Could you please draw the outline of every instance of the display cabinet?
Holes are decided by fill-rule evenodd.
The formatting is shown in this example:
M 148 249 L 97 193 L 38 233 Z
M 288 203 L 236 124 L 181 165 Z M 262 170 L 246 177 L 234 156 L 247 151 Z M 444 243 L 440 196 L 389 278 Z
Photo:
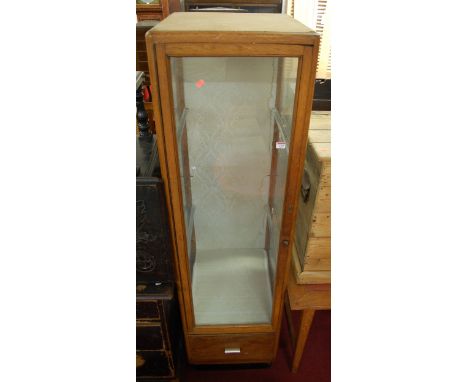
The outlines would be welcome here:
M 174 13 L 146 34 L 146 38 L 162 174 L 166 188 L 178 292 L 188 358 L 191 363 L 271 363 L 277 350 L 284 295 L 291 256 L 292 237 L 304 160 L 314 84 L 319 38 L 316 33 L 288 16 L 280 14 L 202 13 Z

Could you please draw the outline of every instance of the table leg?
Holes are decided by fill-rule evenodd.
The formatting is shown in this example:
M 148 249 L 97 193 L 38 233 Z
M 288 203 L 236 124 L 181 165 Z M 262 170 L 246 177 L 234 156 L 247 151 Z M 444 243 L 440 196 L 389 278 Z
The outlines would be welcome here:
M 286 290 L 285 297 L 285 307 L 286 319 L 290 336 L 292 344 L 292 348 L 294 349 L 296 345 L 296 336 L 294 328 L 291 310 L 289 298 L 287 291 Z
M 292 372 L 297 372 L 302 356 L 311 325 L 314 317 L 315 310 L 311 309 L 306 309 L 301 312 L 301 318 L 298 336 L 297 337 L 292 366 Z

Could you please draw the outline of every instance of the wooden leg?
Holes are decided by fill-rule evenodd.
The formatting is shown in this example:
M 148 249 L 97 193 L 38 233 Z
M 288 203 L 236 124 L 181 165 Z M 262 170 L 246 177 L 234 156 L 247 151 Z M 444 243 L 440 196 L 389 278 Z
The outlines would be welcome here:
M 294 349 L 296 345 L 296 336 L 293 323 L 291 310 L 290 303 L 287 291 L 285 293 L 285 305 L 284 303 L 285 308 L 286 318 L 289 332 L 292 344 L 292 348 Z
M 306 309 L 301 312 L 301 317 L 300 326 L 294 353 L 292 368 L 292 372 L 297 372 L 302 356 L 305 345 L 314 316 L 315 310 L 310 309 Z

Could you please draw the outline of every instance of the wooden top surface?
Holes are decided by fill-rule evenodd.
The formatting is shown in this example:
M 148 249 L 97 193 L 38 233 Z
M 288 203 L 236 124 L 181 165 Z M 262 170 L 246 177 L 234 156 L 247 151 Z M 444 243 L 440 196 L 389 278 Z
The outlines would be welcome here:
M 170 15 L 150 31 L 156 42 L 204 42 L 227 43 L 235 42 L 250 43 L 271 43 L 312 45 L 320 38 L 317 33 L 291 17 L 285 14 L 259 13 L 188 12 L 175 12 Z
M 331 112 L 312 112 L 310 121 L 309 130 L 308 137 L 309 135 L 309 141 L 317 154 L 320 160 L 325 161 L 331 161 Z
M 289 16 L 284 14 L 252 13 L 229 13 L 197 12 L 175 12 L 160 23 L 154 30 L 168 32 L 195 32 L 207 31 L 226 32 L 252 32 L 275 33 L 288 33 L 315 34 L 311 29 Z

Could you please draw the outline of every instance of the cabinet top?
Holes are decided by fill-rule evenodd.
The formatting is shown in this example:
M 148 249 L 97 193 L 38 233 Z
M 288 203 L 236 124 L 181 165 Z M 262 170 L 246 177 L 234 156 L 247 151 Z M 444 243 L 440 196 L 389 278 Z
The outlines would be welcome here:
M 172 14 L 157 25 L 149 32 L 157 42 L 170 42 L 189 41 L 192 36 L 196 42 L 201 35 L 212 37 L 213 42 L 242 42 L 264 42 L 294 44 L 313 44 L 318 38 L 318 34 L 306 26 L 286 14 L 250 13 L 194 12 L 177 12 Z

